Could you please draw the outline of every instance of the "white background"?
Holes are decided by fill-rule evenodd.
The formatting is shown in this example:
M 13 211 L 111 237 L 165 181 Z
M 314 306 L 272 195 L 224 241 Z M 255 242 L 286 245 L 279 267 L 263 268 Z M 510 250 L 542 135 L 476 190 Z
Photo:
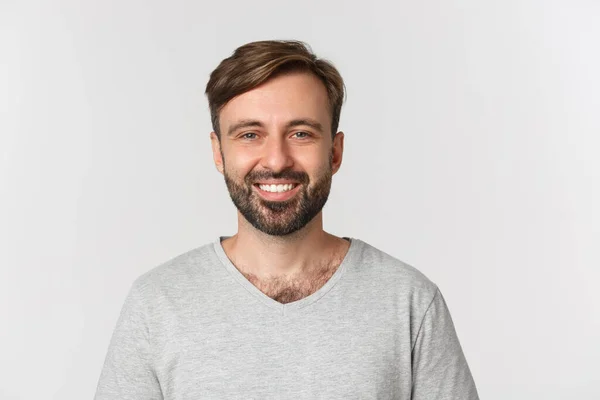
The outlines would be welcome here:
M 253 40 L 294 38 L 307 41 L 318 55 L 332 60 L 344 76 L 349 93 L 342 113 L 341 128 L 346 134 L 346 154 L 324 214 L 326 229 L 335 234 L 360 238 L 418 268 L 442 288 L 482 399 L 600 399 L 600 304 L 597 286 L 600 279 L 600 138 L 600 1 L 465 0 L 385 1 L 229 1 L 56 0 L 44 2 L 2 1 L 0 5 L 0 399 L 92 399 L 113 328 L 127 291 L 136 276 L 175 256 L 235 230 L 235 209 L 212 162 L 209 143 L 210 121 L 204 90 L 210 71 L 238 46 Z

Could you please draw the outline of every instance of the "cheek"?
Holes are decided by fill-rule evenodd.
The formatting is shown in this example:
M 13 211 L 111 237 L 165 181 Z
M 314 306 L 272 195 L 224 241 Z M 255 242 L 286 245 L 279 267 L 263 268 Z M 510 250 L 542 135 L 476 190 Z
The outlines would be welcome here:
M 332 153 L 328 151 L 323 151 L 314 155 L 310 158 L 306 160 L 306 166 L 318 174 L 322 174 L 324 170 L 328 169 L 330 165 Z
M 226 171 L 233 175 L 237 176 L 242 177 L 252 170 L 256 164 L 256 159 L 248 154 L 241 152 L 227 152 L 223 155 L 223 159 Z
M 300 149 L 292 154 L 296 164 L 301 166 L 308 170 L 318 168 L 323 165 L 326 165 L 329 161 L 330 153 L 327 149 L 319 148 L 313 148 L 311 149 Z

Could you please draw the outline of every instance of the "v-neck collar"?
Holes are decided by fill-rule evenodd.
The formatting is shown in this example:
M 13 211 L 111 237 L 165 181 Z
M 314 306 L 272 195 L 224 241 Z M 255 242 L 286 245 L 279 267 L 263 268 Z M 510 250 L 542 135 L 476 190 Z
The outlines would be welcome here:
M 226 254 L 221 242 L 231 236 L 219 236 L 213 243 L 216 254 L 223 265 L 238 283 L 242 286 L 251 294 L 257 298 L 265 305 L 284 315 L 291 313 L 297 312 L 316 302 L 328 293 L 336 284 L 341 278 L 348 266 L 353 262 L 358 249 L 360 240 L 353 238 L 345 237 L 343 238 L 350 241 L 350 245 L 340 265 L 334 273 L 322 287 L 315 292 L 308 296 L 296 301 L 284 304 L 273 299 L 262 292 L 243 275 L 233 264 Z

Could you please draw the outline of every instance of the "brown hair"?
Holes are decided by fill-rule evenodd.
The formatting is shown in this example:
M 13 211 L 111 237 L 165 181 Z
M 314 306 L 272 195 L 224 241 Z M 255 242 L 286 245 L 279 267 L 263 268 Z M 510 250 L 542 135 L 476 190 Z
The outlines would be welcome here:
M 211 74 L 207 84 L 205 93 L 208 99 L 213 129 L 220 140 L 219 112 L 231 99 L 258 86 L 277 75 L 287 72 L 305 71 L 312 73 L 320 79 L 326 87 L 332 115 L 332 122 L 331 129 L 332 137 L 337 132 L 345 90 L 344 82 L 338 71 L 329 61 L 317 58 L 308 45 L 300 41 L 292 40 L 272 40 L 268 41 L 259 41 L 248 43 L 236 49 L 231 56 L 223 60 Z

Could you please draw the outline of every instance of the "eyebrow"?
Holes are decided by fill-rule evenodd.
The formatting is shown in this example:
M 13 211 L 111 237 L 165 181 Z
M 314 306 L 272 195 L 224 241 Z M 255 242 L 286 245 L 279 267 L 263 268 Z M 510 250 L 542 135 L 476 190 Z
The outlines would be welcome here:
M 286 129 L 298 126 L 308 126 L 316 130 L 320 133 L 323 133 L 323 128 L 322 124 L 314 120 L 307 118 L 303 118 L 301 119 L 297 119 L 290 121 L 286 124 Z M 264 124 L 257 120 L 248 119 L 244 119 L 239 121 L 233 125 L 228 129 L 228 136 L 232 134 L 240 129 L 250 127 L 264 127 Z
M 263 125 L 260 121 L 256 120 L 245 119 L 240 121 L 239 121 L 233 125 L 228 129 L 228 136 L 233 134 L 236 131 L 243 128 L 252 127 L 263 127 Z
M 320 133 L 323 133 L 323 129 L 322 125 L 318 122 L 314 120 L 310 119 L 297 119 L 289 122 L 286 126 L 288 129 L 292 127 L 299 126 L 308 126 L 316 130 Z

